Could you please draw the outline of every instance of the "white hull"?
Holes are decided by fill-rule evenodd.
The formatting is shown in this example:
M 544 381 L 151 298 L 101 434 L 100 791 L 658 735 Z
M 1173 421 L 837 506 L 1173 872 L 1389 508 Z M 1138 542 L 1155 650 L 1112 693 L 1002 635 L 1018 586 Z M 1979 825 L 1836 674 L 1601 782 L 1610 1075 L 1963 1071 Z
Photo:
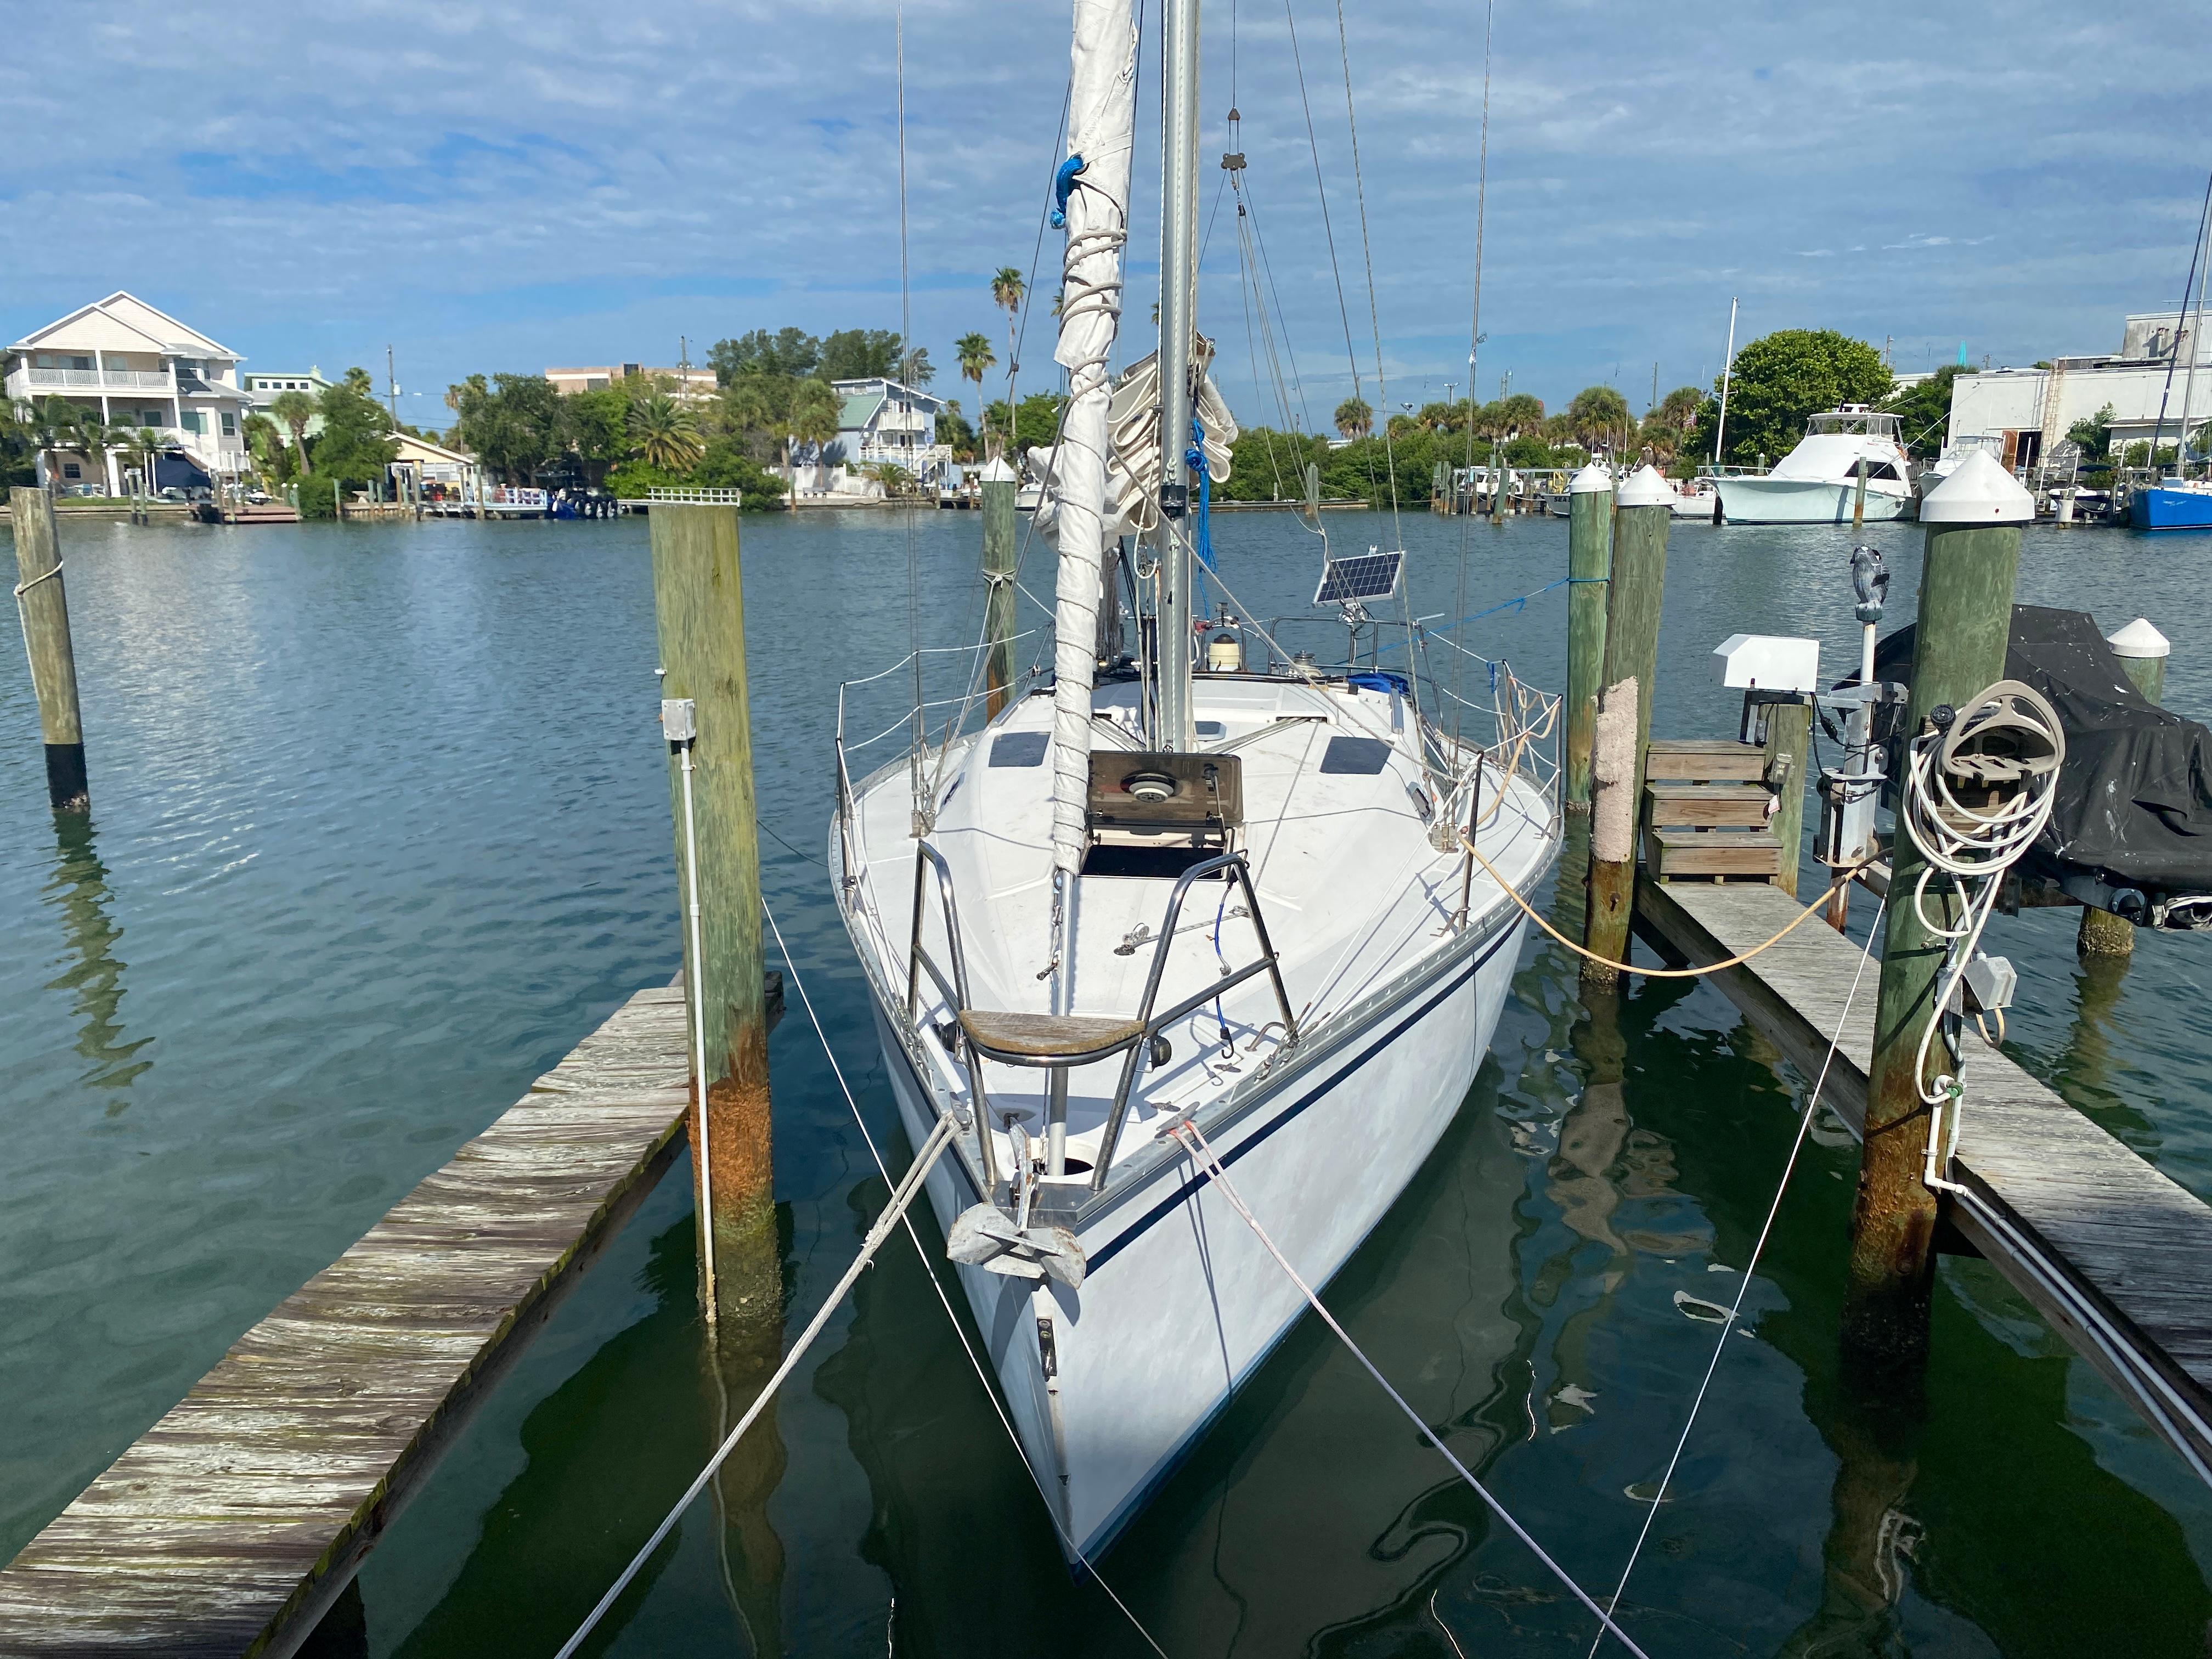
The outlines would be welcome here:
M 1080 1230 L 1090 1272 L 1079 1291 L 956 1266 L 1027 1457 L 1049 1495 L 1057 1483 L 1060 1526 L 1085 1555 L 1095 1555 L 1143 1504 L 1306 1309 L 1303 1297 L 1188 1156 L 1165 1157 L 1110 1212 Z M 1422 983 L 1275 1080 L 1278 1085 L 1228 1125 L 1207 1131 L 1240 1194 L 1301 1273 L 1318 1288 L 1332 1278 L 1390 1208 L 1454 1118 L 1490 1045 L 1518 958 L 1525 921 L 1515 919 L 1467 942 Z M 877 1026 L 905 1129 L 918 1145 L 937 1116 L 878 999 Z M 933 1171 L 926 1189 L 943 1227 L 979 1199 L 963 1167 L 948 1161 Z M 1059 1374 L 1048 1388 L 1038 1343 L 1040 1318 L 1051 1321 Z
M 1723 477 L 1718 483 L 1724 520 L 1735 524 L 1850 524 L 1853 519 L 1856 480 L 1842 483 L 1769 477 Z M 1897 520 L 1912 516 L 1911 495 L 1869 484 L 1866 493 L 1864 518 L 1869 522 Z
M 1524 918 L 1497 883 L 1427 827 L 1413 713 L 1395 690 L 1259 677 L 1207 677 L 1196 688 L 1201 738 L 1240 758 L 1250 900 L 1264 910 L 1298 1032 L 1290 1040 L 1267 976 L 1248 977 L 1209 1000 L 1205 988 L 1258 950 L 1257 917 L 1238 892 L 1209 883 L 1160 947 L 1171 879 L 1103 872 L 1081 878 L 1068 899 L 1074 945 L 1066 962 L 1051 955 L 1046 696 L 1026 697 L 944 758 L 930 845 L 960 908 L 969 1008 L 1042 1012 L 1055 975 L 1081 1012 L 1126 1017 L 1143 1005 L 1147 972 L 1164 971 L 1159 991 L 1164 1048 L 1129 1086 L 1127 1122 L 1109 1129 L 1121 1058 L 1071 1066 L 1066 1091 L 1066 1176 L 1041 1176 L 1049 1224 L 1069 1229 L 1084 1266 L 1079 1285 L 990 1271 L 989 1253 L 964 1255 L 957 1269 L 1028 1460 L 1054 1504 L 1065 1541 L 1089 1554 L 1133 1513 L 1301 1313 L 1300 1294 L 1165 1132 L 1188 1115 L 1226 1160 L 1237 1187 L 1310 1283 L 1326 1283 L 1387 1212 L 1449 1124 L 1488 1047 L 1519 951 Z M 955 1010 L 924 974 L 908 1018 L 916 854 L 908 768 L 893 762 L 860 784 L 829 849 L 844 919 L 866 973 L 903 1123 L 916 1145 L 947 1112 L 969 1122 L 927 1188 L 946 1232 L 976 1206 L 1012 1207 L 1007 1176 L 1038 1143 L 1016 1143 L 1006 1119 L 1044 1120 L 1046 1073 L 988 1063 L 988 1143 L 972 1128 L 972 1073 L 945 1036 Z M 1559 851 L 1556 807 L 1547 788 L 1493 765 L 1482 794 L 1484 854 L 1522 891 L 1539 885 Z M 1098 741 L 1108 744 L 1135 708 L 1136 686 L 1119 682 L 1097 691 Z M 930 897 L 921 915 L 932 962 L 950 952 L 942 904 Z

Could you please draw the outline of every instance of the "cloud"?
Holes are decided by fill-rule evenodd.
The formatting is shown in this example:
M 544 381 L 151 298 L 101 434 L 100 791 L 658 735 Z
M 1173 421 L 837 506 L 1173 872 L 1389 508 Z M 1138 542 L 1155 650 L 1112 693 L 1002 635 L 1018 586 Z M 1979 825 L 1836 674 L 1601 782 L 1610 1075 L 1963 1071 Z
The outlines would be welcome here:
M 157 30 L 117 12 L 27 11 L 12 43 L 21 62 L 97 62 L 96 75 L 17 77 L 10 112 L 40 142 L 0 156 L 0 234 L 10 250 L 0 338 L 13 338 L 94 295 L 126 286 L 264 362 L 368 362 L 390 341 L 412 386 L 562 361 L 657 360 L 754 326 L 899 326 L 899 208 L 892 1 L 664 0 L 619 9 L 558 0 L 369 0 L 344 9 L 178 0 Z M 1482 391 L 1504 376 L 1555 403 L 1616 373 L 1630 393 L 1717 375 L 1731 296 L 1741 301 L 1738 343 L 1778 326 L 1824 326 L 2021 360 L 2117 346 L 2120 317 L 2178 291 L 2204 181 L 2188 137 L 2212 93 L 2212 64 L 2178 52 L 2145 84 L 2134 43 L 2189 32 L 2195 11 L 2169 0 L 2110 21 L 2050 0 L 2021 0 L 1999 37 L 1969 13 L 1871 0 L 1841 33 L 1794 10 L 1687 0 L 1686 9 L 1612 8 L 1566 32 L 1541 11 L 1498 11 L 1483 216 Z M 1297 58 L 1280 12 L 1208 10 L 1201 225 L 1211 216 L 1230 101 L 1238 105 L 1258 282 L 1311 405 L 1378 389 L 1365 293 L 1370 264 L 1390 400 L 1434 396 L 1467 376 L 1483 84 L 1480 18 L 1432 0 L 1346 13 L 1360 173 L 1356 181 L 1334 12 L 1296 0 Z M 1065 9 L 915 2 L 905 8 L 908 306 L 917 337 L 943 362 L 957 333 L 1002 328 L 984 288 L 989 270 L 1038 258 L 1039 296 L 1056 288 L 1057 238 L 1038 235 L 1067 68 Z M 1200 308 L 1240 415 L 1279 419 L 1245 332 L 1246 282 L 1233 204 L 1212 222 Z M 1157 118 L 1140 112 L 1128 307 L 1131 337 L 1147 333 L 1157 222 Z M 1951 166 L 1961 129 L 2002 167 Z M 1149 42 L 1142 96 L 1158 86 Z

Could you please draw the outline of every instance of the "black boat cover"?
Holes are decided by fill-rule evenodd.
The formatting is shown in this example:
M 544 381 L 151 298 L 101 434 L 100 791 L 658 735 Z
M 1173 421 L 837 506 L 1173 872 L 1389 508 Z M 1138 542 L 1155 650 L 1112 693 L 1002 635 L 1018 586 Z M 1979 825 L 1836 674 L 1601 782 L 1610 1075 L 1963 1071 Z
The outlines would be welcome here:
M 2005 673 L 2039 691 L 2059 713 L 2067 747 L 2050 824 L 2027 863 L 2055 882 L 2075 886 L 2084 875 L 2112 890 L 2138 889 L 2155 899 L 2212 894 L 2212 731 L 2153 704 L 2135 688 L 2088 612 L 2018 605 L 2013 611 Z M 1915 630 L 1910 624 L 1878 643 L 1877 678 L 1901 682 L 1909 680 Z

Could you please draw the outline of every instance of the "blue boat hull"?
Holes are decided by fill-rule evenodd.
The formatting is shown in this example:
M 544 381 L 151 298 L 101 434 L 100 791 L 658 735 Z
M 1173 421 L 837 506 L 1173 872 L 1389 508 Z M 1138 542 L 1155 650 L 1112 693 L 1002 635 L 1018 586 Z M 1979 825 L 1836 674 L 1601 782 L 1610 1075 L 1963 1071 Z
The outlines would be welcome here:
M 2152 488 L 2134 492 L 2129 503 L 2131 527 L 2140 531 L 2212 529 L 2212 491 L 2163 488 Z

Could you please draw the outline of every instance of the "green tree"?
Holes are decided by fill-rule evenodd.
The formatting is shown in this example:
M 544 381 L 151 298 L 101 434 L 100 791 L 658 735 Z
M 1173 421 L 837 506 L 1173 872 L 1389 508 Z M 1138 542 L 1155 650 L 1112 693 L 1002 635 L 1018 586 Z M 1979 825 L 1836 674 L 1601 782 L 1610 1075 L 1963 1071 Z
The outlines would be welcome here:
M 1939 455 L 1947 438 L 1956 380 L 1963 370 L 1955 363 L 1943 366 L 1927 380 L 1892 392 L 1881 407 L 1901 416 L 1901 436 L 1907 449 L 1915 455 Z
M 565 396 L 561 401 L 558 435 L 582 465 L 587 478 L 596 486 L 603 483 L 609 468 L 625 458 L 629 451 L 632 400 L 627 390 L 617 386 Z
M 1875 404 L 1887 394 L 1894 379 L 1876 348 L 1831 330 L 1784 330 L 1751 342 L 1737 353 L 1729 378 L 1725 459 L 1747 465 L 1763 453 L 1771 461 L 1796 447 L 1810 415 L 1846 404 Z M 1711 428 L 1701 423 L 1698 447 L 1711 453 Z M 1722 382 L 1716 380 L 1714 392 L 1717 399 Z
M 823 342 L 797 328 L 787 326 L 772 334 L 767 329 L 756 330 L 739 337 L 717 341 L 710 349 L 708 359 L 720 385 L 726 387 L 748 374 L 798 379 L 815 373 L 822 354 Z
M 1355 396 L 1337 405 L 1333 416 L 1334 426 L 1340 435 L 1348 440 L 1362 437 L 1371 430 L 1373 423 L 1373 410 L 1364 400 Z
M 823 381 L 891 376 L 897 374 L 902 344 L 899 333 L 891 331 L 856 329 L 835 331 L 823 338 L 815 375 Z
M 1021 398 L 1011 446 L 1017 458 L 1030 447 L 1050 447 L 1058 435 L 1061 415 L 1067 399 L 1057 392 L 1045 391 Z M 985 433 L 1000 440 L 1002 453 L 1007 434 L 1007 407 L 1004 399 L 994 401 L 984 411 Z
M 275 421 L 282 422 L 290 433 L 295 461 L 304 464 L 306 430 L 319 411 L 314 397 L 306 392 L 295 389 L 281 392 L 269 405 L 270 415 Z
M 258 473 L 268 483 L 279 484 L 289 479 L 292 453 L 284 442 L 276 422 L 264 414 L 254 413 L 247 415 L 241 425 L 241 437 Z M 134 462 L 139 438 L 145 435 L 143 429 L 133 437 Z
M 1681 455 L 1697 428 L 1705 398 L 1699 388 L 1684 386 L 1668 392 L 1645 417 L 1639 434 L 1643 443 L 1650 447 L 1662 467 Z
M 966 420 L 959 399 L 948 399 L 936 419 L 939 440 L 951 447 L 955 459 L 964 462 L 976 459 L 977 435 L 975 429 Z
M 784 420 L 787 434 L 786 453 L 793 507 L 796 506 L 796 451 L 799 444 L 827 445 L 839 432 L 842 407 L 835 392 L 824 380 L 811 380 L 799 382 Z
M 672 471 L 686 471 L 700 459 L 704 449 L 696 419 L 690 410 L 664 393 L 654 392 L 635 404 L 629 411 L 628 429 L 634 452 L 649 465 Z
M 387 410 L 375 399 L 366 370 L 350 369 L 343 383 L 326 387 L 319 398 L 323 429 L 310 450 L 313 473 L 325 487 L 334 481 L 344 489 L 361 489 L 382 477 L 398 449 L 391 434 L 392 423 Z
M 488 382 L 477 374 L 449 390 L 447 400 L 457 416 L 453 433 L 458 441 L 507 483 L 535 483 L 539 470 L 564 449 L 562 398 L 542 375 L 496 374 Z M 322 466 L 319 447 L 315 453 L 317 470 Z
M 0 486 L 28 485 L 35 482 L 36 471 L 34 457 L 38 445 L 34 431 L 22 418 L 22 412 L 13 404 L 0 403 Z
M 2109 459 L 2112 439 L 2111 425 L 2115 413 L 2114 406 L 2107 402 L 2093 416 L 2075 422 L 2068 428 L 2067 440 L 2075 444 L 2081 452 L 2084 464 L 2100 463 Z
M 138 471 L 143 491 L 150 495 L 155 489 L 155 463 L 170 447 L 159 428 L 141 426 L 129 430 L 125 447 L 129 463 Z M 250 416 L 246 425 L 249 443 L 253 441 L 257 421 L 266 439 L 275 438 L 274 426 L 263 416 Z M 276 446 L 279 454 L 283 453 L 281 443 Z
M 1565 416 L 1568 433 L 1586 452 L 1595 453 L 1601 449 L 1617 449 L 1625 444 L 1632 422 L 1627 404 L 1622 394 L 1612 386 L 1601 385 L 1586 387 L 1571 400 Z

